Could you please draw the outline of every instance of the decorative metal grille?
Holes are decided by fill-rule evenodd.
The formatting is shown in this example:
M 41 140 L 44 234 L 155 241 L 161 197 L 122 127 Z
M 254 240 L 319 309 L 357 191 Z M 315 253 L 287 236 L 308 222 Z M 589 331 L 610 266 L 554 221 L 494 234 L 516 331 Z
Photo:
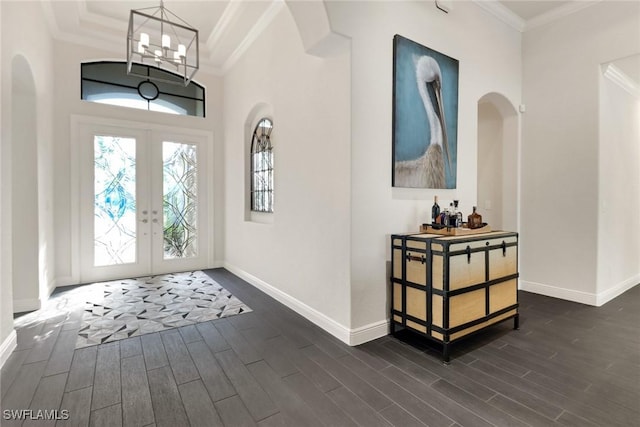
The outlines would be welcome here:
M 253 133 L 251 147 L 251 210 L 261 212 L 273 212 L 274 196 L 273 161 L 273 154 L 270 136 L 273 127 L 272 120 L 263 117 L 258 123 Z
M 94 266 L 103 266 L 136 262 L 136 175 L 136 140 L 131 138 L 123 138 L 108 136 L 94 136 Z
M 127 75 L 127 62 L 105 61 L 100 61 L 81 64 L 81 98 L 86 101 L 102 103 L 152 111 L 158 111 L 200 117 L 205 117 L 205 88 L 193 81 L 186 86 L 171 83 L 183 83 L 182 76 L 152 66 L 134 63 L 132 67 L 136 71 L 136 75 Z
M 163 196 L 164 230 L 164 258 L 168 259 L 192 257 L 197 256 L 198 252 L 197 239 L 197 150 L 195 145 L 169 142 L 163 142 Z

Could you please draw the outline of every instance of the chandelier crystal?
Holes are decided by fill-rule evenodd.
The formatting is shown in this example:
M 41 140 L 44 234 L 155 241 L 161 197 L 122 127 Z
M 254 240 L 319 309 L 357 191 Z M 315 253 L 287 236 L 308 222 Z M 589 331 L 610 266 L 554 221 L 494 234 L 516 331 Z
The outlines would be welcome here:
M 165 7 L 162 0 L 159 7 L 145 8 L 130 11 L 130 15 L 127 40 L 127 74 L 173 83 L 182 83 L 187 86 L 199 68 L 199 56 L 198 31 Z M 181 76 L 173 80 L 160 75 L 155 76 L 151 73 L 141 74 L 142 68 L 137 70 L 136 63 L 153 65 Z

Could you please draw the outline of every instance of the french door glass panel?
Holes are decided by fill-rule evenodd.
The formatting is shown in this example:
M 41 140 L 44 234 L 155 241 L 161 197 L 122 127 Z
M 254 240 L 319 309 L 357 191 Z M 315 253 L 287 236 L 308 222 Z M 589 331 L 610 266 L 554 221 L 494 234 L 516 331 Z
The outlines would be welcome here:
M 163 255 L 164 259 L 189 258 L 198 256 L 198 238 L 197 234 L 198 224 L 197 209 L 198 205 L 197 164 L 197 146 L 193 144 L 187 144 L 163 141 L 163 230 L 164 248 Z
M 94 266 L 103 266 L 132 263 L 136 263 L 136 241 L 137 237 L 136 216 L 136 139 L 113 136 L 94 135 Z
M 85 124 L 80 132 L 82 148 L 80 213 L 80 278 L 83 282 L 122 278 L 206 268 L 208 256 L 206 209 L 205 138 L 175 134 L 168 135 L 155 131 L 91 125 Z

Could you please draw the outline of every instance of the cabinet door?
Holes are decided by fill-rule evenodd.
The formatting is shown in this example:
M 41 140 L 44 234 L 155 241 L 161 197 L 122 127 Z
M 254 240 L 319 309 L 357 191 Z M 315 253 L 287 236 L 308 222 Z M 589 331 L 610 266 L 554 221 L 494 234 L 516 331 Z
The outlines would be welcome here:
M 428 266 L 428 261 L 425 253 L 422 252 L 418 252 L 407 249 L 405 258 L 406 266 L 406 280 L 410 282 L 424 286 L 426 286 L 426 281 Z
M 449 302 L 449 327 L 452 328 L 485 317 L 486 311 L 486 289 L 479 289 L 474 291 L 450 297 Z
M 426 291 L 410 287 L 406 287 L 406 314 L 426 322 L 427 320 Z M 424 333 L 426 333 L 426 326 L 420 325 L 419 323 L 407 320 L 407 326 Z
M 465 254 L 451 256 L 449 260 L 449 290 L 454 290 L 485 282 L 485 251 L 479 252 L 471 252 L 469 255 Z
M 490 314 L 513 305 L 517 303 L 517 279 L 513 279 L 508 281 L 489 286 L 489 308 Z
M 496 245 L 500 245 L 504 242 L 506 248 L 497 248 L 489 251 L 489 280 L 493 280 L 515 274 L 517 273 L 517 260 L 518 250 L 517 246 L 506 246 L 507 245 L 517 243 L 517 237 L 511 237 L 504 239 L 491 242 Z

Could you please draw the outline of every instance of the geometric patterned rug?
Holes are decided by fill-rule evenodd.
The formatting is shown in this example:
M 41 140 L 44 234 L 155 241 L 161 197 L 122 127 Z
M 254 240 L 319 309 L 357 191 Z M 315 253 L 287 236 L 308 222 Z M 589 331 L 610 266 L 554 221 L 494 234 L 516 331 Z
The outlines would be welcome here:
M 252 310 L 202 271 L 177 273 L 98 283 L 87 285 L 94 288 L 84 294 L 84 311 L 76 348 L 80 348 L 135 336 L 198 323 L 248 312 Z

